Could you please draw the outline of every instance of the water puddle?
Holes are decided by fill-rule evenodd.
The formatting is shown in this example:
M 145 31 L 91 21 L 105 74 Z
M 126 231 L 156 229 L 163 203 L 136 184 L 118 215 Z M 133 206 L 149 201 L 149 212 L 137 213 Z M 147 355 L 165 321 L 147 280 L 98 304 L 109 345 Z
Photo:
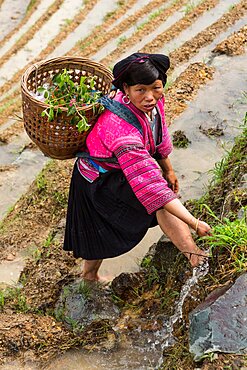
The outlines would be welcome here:
M 7 286 L 11 286 L 15 287 L 18 285 L 18 281 L 21 273 L 25 266 L 26 260 L 31 257 L 32 251 L 33 253 L 32 248 L 29 248 L 29 249 L 21 251 L 20 253 L 11 255 L 8 256 L 7 260 L 0 262 L 0 289 L 5 287 Z
M 31 0 L 24 0 L 20 1 L 16 0 L 4 0 L 0 8 L 0 17 L 1 21 L 0 26 L 0 41 L 10 32 L 15 28 L 25 15 L 26 10 L 30 1 Z
M 47 367 L 46 370 L 66 370 L 70 369 L 77 370 L 90 370 L 94 369 L 99 370 L 154 370 L 156 364 L 160 355 L 156 348 L 152 348 L 150 344 L 154 339 L 151 334 L 148 338 L 145 334 L 139 332 L 138 336 L 142 338 L 142 343 L 136 343 L 136 338 L 131 340 L 130 338 L 126 339 L 125 345 L 120 346 L 120 348 L 115 351 L 95 351 L 90 353 L 80 350 L 71 350 L 67 353 L 59 357 L 59 359 L 53 361 L 52 365 Z
M 28 144 L 30 141 L 26 133 L 24 131 L 20 136 L 7 145 L 0 145 L 0 163 L 2 167 L 0 174 L 0 188 L 1 192 L 0 211 L 0 219 L 2 219 L 12 205 L 14 205 L 21 195 L 27 191 L 30 185 L 40 171 L 41 171 L 48 159 L 38 150 L 27 149 L 23 150 L 25 144 Z M 6 172 L 2 169 L 6 166 Z

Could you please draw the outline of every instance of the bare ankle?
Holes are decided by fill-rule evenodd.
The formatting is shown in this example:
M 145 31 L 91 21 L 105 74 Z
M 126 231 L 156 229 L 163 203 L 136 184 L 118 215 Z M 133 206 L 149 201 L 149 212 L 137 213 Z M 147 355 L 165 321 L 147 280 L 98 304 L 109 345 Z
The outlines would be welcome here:
M 100 280 L 99 279 L 98 271 L 101 265 L 102 261 L 103 260 L 84 260 L 84 264 L 82 273 L 82 277 L 87 280 L 96 281 Z
M 99 278 L 98 274 L 97 274 L 90 272 L 88 273 L 82 273 L 82 275 L 83 279 L 91 281 L 98 281 L 99 279 Z

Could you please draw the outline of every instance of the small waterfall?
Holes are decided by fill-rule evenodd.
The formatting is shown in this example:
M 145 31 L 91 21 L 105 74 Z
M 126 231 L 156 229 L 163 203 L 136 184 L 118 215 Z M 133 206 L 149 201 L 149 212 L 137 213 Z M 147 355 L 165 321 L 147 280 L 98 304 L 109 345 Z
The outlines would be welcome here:
M 159 337 L 162 336 L 161 349 L 161 356 L 157 365 L 156 370 L 158 370 L 162 364 L 163 360 L 163 353 L 164 349 L 174 344 L 175 340 L 173 336 L 173 327 L 177 320 L 182 319 L 183 309 L 183 305 L 185 300 L 189 295 L 193 287 L 197 284 L 199 280 L 207 274 L 209 269 L 209 264 L 207 259 L 203 264 L 199 266 L 194 268 L 192 276 L 186 282 L 182 288 L 177 302 L 174 314 L 165 322 L 162 331 L 159 332 Z

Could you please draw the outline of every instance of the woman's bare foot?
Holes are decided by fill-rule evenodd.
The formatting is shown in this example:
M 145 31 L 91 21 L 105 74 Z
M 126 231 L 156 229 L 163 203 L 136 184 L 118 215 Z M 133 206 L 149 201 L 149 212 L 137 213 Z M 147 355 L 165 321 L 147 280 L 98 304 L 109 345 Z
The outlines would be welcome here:
M 194 252 L 192 252 L 184 253 L 188 259 L 192 267 L 196 267 L 202 264 L 206 261 L 209 256 L 209 254 L 203 250 L 199 249 Z
M 100 276 L 98 273 L 100 267 L 102 263 L 102 260 L 84 260 L 82 275 L 83 280 L 98 282 L 105 285 L 109 284 L 112 281 L 114 277 L 112 276 Z
M 115 277 L 111 276 L 100 276 L 99 274 L 87 273 L 82 272 L 82 278 L 85 280 L 93 282 L 98 282 L 104 285 L 106 285 L 110 283 L 113 279 Z
M 107 284 L 111 283 L 114 278 L 113 276 L 99 276 L 98 278 L 98 282 L 99 282 L 103 284 Z

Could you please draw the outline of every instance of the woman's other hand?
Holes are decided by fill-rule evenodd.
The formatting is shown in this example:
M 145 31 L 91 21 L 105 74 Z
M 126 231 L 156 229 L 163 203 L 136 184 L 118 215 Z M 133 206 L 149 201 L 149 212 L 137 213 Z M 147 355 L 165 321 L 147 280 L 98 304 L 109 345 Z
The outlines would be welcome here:
M 163 177 L 165 178 L 167 182 L 169 187 L 175 192 L 173 193 L 178 193 L 179 189 L 179 185 L 178 181 L 177 176 L 176 176 L 171 163 L 169 157 L 168 157 L 158 160 L 158 162 L 161 168 Z
M 174 193 L 178 193 L 179 189 L 179 185 L 177 177 L 175 174 L 176 173 L 172 170 L 168 170 L 170 171 L 166 171 L 165 176 L 164 176 L 169 186 L 173 191 Z

